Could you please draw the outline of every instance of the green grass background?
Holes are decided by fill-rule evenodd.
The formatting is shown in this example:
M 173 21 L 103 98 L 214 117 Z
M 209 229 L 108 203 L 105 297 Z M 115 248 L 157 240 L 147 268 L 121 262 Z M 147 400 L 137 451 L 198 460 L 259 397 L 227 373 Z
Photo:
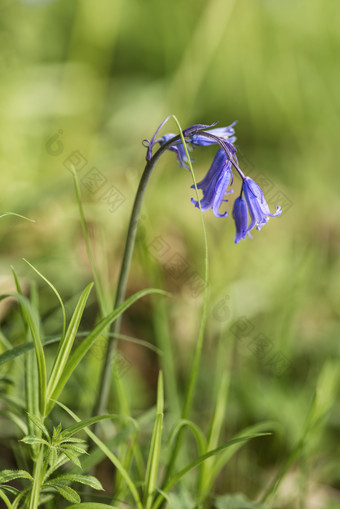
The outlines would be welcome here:
M 291 454 L 301 437 L 307 435 L 304 453 L 286 475 L 279 507 L 301 507 L 329 509 L 338 508 L 340 479 L 338 442 L 340 419 L 338 380 L 339 363 L 340 245 L 340 211 L 338 174 L 340 99 L 339 91 L 340 7 L 336 1 L 314 0 L 194 0 L 165 2 L 157 0 L 63 0 L 46 2 L 2 1 L 0 8 L 0 165 L 0 212 L 14 211 L 35 220 L 35 224 L 9 216 L 0 220 L 0 290 L 11 289 L 10 264 L 14 265 L 24 283 L 36 278 L 21 258 L 28 258 L 58 289 L 71 308 L 79 292 L 92 277 L 84 245 L 70 173 L 63 164 L 72 152 L 79 151 L 89 163 L 79 173 L 80 181 L 93 166 L 107 179 L 102 192 L 114 185 L 126 200 L 111 214 L 100 190 L 93 194 L 80 185 L 98 267 L 108 292 L 114 292 L 128 218 L 146 154 L 140 141 L 151 136 L 164 117 L 173 112 L 183 126 L 219 121 L 221 126 L 236 121 L 240 165 L 246 173 L 261 180 L 272 208 L 281 203 L 284 213 L 236 247 L 232 218 L 216 219 L 210 211 L 205 214 L 209 242 L 211 286 L 207 335 L 195 406 L 197 419 L 204 428 L 211 412 L 214 374 L 224 367 L 230 373 L 230 391 L 224 427 L 227 436 L 246 425 L 268 419 L 278 420 L 282 425 L 275 437 L 259 439 L 239 454 L 216 488 L 220 493 L 242 491 L 252 497 L 260 493 Z M 157 284 L 175 293 L 167 307 L 170 341 L 175 354 L 176 381 L 181 391 L 186 384 L 200 320 L 202 296 L 194 297 L 183 278 L 174 279 L 167 269 L 167 257 L 154 256 L 155 238 L 169 245 L 169 256 L 180 255 L 193 273 L 204 274 L 204 248 L 199 212 L 191 204 L 190 174 L 177 166 L 174 154 L 168 153 L 160 161 L 147 192 L 128 293 Z M 135 413 L 155 403 L 158 356 L 124 341 L 122 348 L 132 367 L 124 378 Z M 270 342 L 273 354 L 283 355 L 290 368 L 281 378 L 266 359 L 260 360 L 247 339 L 234 339 L 231 325 L 244 316 L 253 326 L 252 338 L 260 334 Z M 124 332 L 157 344 L 157 320 L 149 299 L 127 312 Z M 99 372 L 98 355 L 90 357 L 69 389 L 69 402 L 79 393 L 79 408 L 85 415 L 96 388 L 86 380 Z M 42 286 L 40 302 L 46 336 L 58 330 L 60 319 L 55 300 L 49 289 Z M 208 169 L 214 150 L 195 149 L 194 171 L 199 179 Z M 318 392 L 318 411 L 328 414 L 306 433 L 305 423 L 316 388 Z M 51 137 L 62 130 L 60 154 L 51 156 Z M 89 328 L 95 318 L 96 307 L 94 293 L 84 328 Z M 5 328 L 15 336 L 16 326 L 5 321 Z M 164 132 L 176 132 L 175 122 L 169 122 Z M 235 175 L 235 194 L 240 185 Z

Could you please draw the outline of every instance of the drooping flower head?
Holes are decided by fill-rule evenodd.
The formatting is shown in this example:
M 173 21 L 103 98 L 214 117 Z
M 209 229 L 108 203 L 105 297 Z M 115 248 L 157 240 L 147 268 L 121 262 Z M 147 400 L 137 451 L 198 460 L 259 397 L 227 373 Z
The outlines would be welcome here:
M 245 200 L 241 195 L 234 201 L 233 213 L 233 217 L 235 222 L 236 228 L 235 243 L 239 243 L 239 241 L 244 239 L 248 233 L 250 238 L 252 238 L 248 230 L 248 213 L 247 204 Z
M 268 222 L 270 217 L 276 217 L 282 213 L 281 207 L 278 205 L 276 212 L 273 214 L 270 212 L 269 207 L 264 197 L 264 195 L 261 189 L 257 183 L 249 177 L 245 177 L 243 181 L 242 190 L 244 194 L 247 204 L 251 220 L 248 230 L 249 232 L 255 225 L 258 231 L 262 226 Z
M 255 227 L 260 230 L 263 225 L 268 222 L 269 218 L 278 216 L 282 212 L 279 206 L 274 214 L 271 213 L 262 191 L 256 182 L 249 177 L 245 176 L 239 166 L 234 145 L 235 137 L 234 123 L 228 126 L 220 128 L 213 128 L 217 123 L 210 125 L 194 124 L 182 132 L 188 150 L 192 150 L 196 146 L 207 146 L 217 144 L 221 147 L 216 154 L 209 170 L 204 178 L 197 184 L 197 188 L 204 193 L 200 203 L 202 211 L 212 209 L 213 213 L 219 218 L 228 216 L 227 212 L 220 212 L 220 208 L 223 202 L 226 202 L 225 196 L 234 190 L 228 188 L 233 182 L 232 166 L 242 179 L 242 186 L 241 195 L 234 201 L 233 216 L 236 227 L 235 244 L 244 239 L 247 235 L 252 238 L 249 232 Z M 165 149 L 175 152 L 180 166 L 190 169 L 186 151 L 180 136 L 171 133 L 158 138 L 157 137 L 159 131 L 170 117 L 168 117 L 159 127 L 150 141 L 144 140 L 144 144 L 147 148 L 146 161 L 152 160 L 154 144 L 158 143 Z M 191 197 L 191 202 L 198 208 L 199 202 Z
M 216 217 L 224 217 L 228 215 L 227 211 L 221 214 L 219 210 L 222 203 L 228 201 L 224 199 L 225 195 L 231 193 L 232 190 L 227 191 L 229 184 L 233 179 L 231 168 L 231 162 L 227 158 L 223 149 L 219 149 L 215 156 L 215 157 L 209 170 L 204 179 L 197 184 L 197 188 L 203 191 L 203 197 L 200 201 L 202 211 L 205 211 L 211 208 Z M 191 197 L 191 201 L 195 206 L 199 208 L 198 202 Z M 191 187 L 196 188 L 193 184 Z

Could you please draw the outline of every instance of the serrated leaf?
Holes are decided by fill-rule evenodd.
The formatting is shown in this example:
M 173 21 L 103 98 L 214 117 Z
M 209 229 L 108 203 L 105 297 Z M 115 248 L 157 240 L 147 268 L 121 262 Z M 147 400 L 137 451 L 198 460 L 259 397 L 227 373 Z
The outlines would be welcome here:
M 50 437 L 49 433 L 47 429 L 39 418 L 32 414 L 28 412 L 27 411 L 27 415 L 31 422 L 32 421 L 36 427 L 38 427 L 47 438 L 50 439 Z
M 60 449 L 64 450 L 66 450 L 64 449 L 73 451 L 78 454 L 84 454 L 86 453 L 86 449 L 82 446 L 73 444 L 63 443 L 60 447 Z
M 43 444 L 49 446 L 50 444 L 45 440 L 44 439 L 32 436 L 27 436 L 20 440 L 22 442 L 29 445 Z
M 87 442 L 83 439 L 71 437 L 66 437 L 66 438 L 61 440 L 60 443 L 63 444 L 70 444 L 75 443 L 82 444 Z
M 47 457 L 47 461 L 48 465 L 52 467 L 56 463 L 58 459 L 58 455 L 56 450 L 55 447 L 51 447 L 48 453 Z
M 95 443 L 105 454 L 117 469 L 126 483 L 134 500 L 137 509 L 144 509 L 138 492 L 134 483 L 122 464 L 119 460 L 103 442 L 92 432 L 88 428 L 84 428 L 86 432 Z M 68 407 L 59 402 L 56 403 L 62 408 L 78 422 L 80 422 L 80 420 L 75 413 L 71 411 Z
M 71 451 L 67 450 L 62 450 L 63 454 L 73 463 L 79 467 L 81 468 L 81 464 L 78 458 L 77 454 L 76 454 Z
M 0 473 L 0 481 L 1 483 L 5 483 L 19 478 L 29 479 L 29 480 L 33 481 L 33 479 L 31 475 L 26 471 L 22 470 L 2 470 Z
M 68 486 L 54 482 L 48 482 L 42 487 L 48 487 L 53 488 L 64 498 L 70 502 L 76 503 L 80 503 L 81 499 L 77 492 Z
M 53 430 L 53 439 L 55 439 L 60 435 L 62 430 L 62 426 L 60 422 L 59 425 L 55 428 Z
M 75 482 L 83 484 L 89 486 L 94 489 L 97 490 L 103 490 L 103 488 L 99 480 L 93 476 L 88 475 L 68 474 L 66 475 L 60 476 L 56 478 L 51 479 L 50 483 L 51 482 L 66 482 L 64 483 L 71 482 Z

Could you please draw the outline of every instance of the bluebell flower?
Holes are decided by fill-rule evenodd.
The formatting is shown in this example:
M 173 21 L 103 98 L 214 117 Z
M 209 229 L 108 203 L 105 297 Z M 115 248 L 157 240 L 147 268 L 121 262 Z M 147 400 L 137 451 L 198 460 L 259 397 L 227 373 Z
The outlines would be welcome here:
M 185 149 L 181 141 L 178 141 L 178 142 L 171 146 L 170 146 L 168 150 L 175 152 L 177 157 L 178 162 L 180 166 L 190 170 L 190 169 L 188 165 L 188 160 L 186 154 Z M 170 133 L 163 136 L 160 141 L 159 141 L 161 145 L 177 135 Z M 188 150 L 192 149 L 191 148 L 189 144 L 187 144 L 187 145 Z
M 203 191 L 203 197 L 200 201 L 202 211 L 212 209 L 216 217 L 224 217 L 228 215 L 227 211 L 222 214 L 218 211 L 222 203 L 228 201 L 224 199 L 225 195 L 230 193 L 233 190 L 227 191 L 230 181 L 232 181 L 233 177 L 231 169 L 231 162 L 227 158 L 226 154 L 222 148 L 217 153 L 208 172 L 202 181 L 197 184 L 197 188 Z M 197 201 L 192 198 L 191 201 L 196 207 L 200 207 Z
M 220 148 L 216 154 L 211 166 L 205 177 L 197 184 L 197 188 L 204 193 L 200 202 L 202 212 L 211 209 L 216 217 L 224 217 L 228 215 L 226 211 L 221 214 L 220 210 L 222 203 L 227 201 L 224 196 L 234 191 L 227 189 L 233 181 L 232 165 L 243 181 L 241 194 L 235 201 L 233 209 L 233 216 L 236 227 L 235 243 L 238 243 L 248 235 L 251 239 L 250 231 L 256 226 L 259 231 L 263 225 L 268 222 L 269 218 L 281 215 L 281 209 L 278 205 L 276 212 L 272 214 L 265 199 L 261 188 L 250 177 L 246 177 L 240 168 L 236 156 L 234 123 L 226 127 L 215 128 L 216 123 L 211 125 L 195 124 L 183 130 L 187 150 L 192 150 L 195 146 L 206 146 L 218 144 Z M 170 117 L 167 117 L 158 128 L 150 141 L 145 139 L 143 143 L 147 148 L 146 161 L 151 161 L 153 154 L 153 147 L 157 142 L 162 146 L 166 144 L 166 149 L 175 152 L 180 166 L 190 169 L 184 145 L 181 138 L 177 135 L 170 133 L 158 138 L 158 133 Z M 191 202 L 199 209 L 199 202 L 192 198 Z
M 188 150 L 191 150 L 195 146 L 207 146 L 220 143 L 220 144 L 224 144 L 225 150 L 231 154 L 229 154 L 237 163 L 236 154 L 236 149 L 233 144 L 236 140 L 234 126 L 237 123 L 235 122 L 226 127 L 216 128 L 211 129 L 216 123 L 210 125 L 200 124 L 195 124 L 183 130 L 183 135 L 186 140 Z M 159 126 L 150 141 L 146 139 L 142 142 L 147 148 L 147 154 L 146 159 L 151 160 L 154 145 L 158 143 L 162 145 L 177 136 L 173 133 L 169 133 L 157 139 L 157 135 L 160 130 L 169 119 L 171 117 L 167 117 Z M 183 144 L 180 139 L 168 148 L 168 150 L 175 152 L 180 166 L 189 169 L 188 162 Z M 204 129 L 204 133 L 200 133 Z
M 242 190 L 244 194 L 246 200 L 251 221 L 247 231 L 250 231 L 255 225 L 258 231 L 263 225 L 267 223 L 270 217 L 276 217 L 282 213 L 281 207 L 278 205 L 276 212 L 273 214 L 270 212 L 269 207 L 265 199 L 262 191 L 258 184 L 249 177 L 245 177 L 243 181 Z
M 252 238 L 248 230 L 248 212 L 246 200 L 240 195 L 234 202 L 233 213 L 233 217 L 235 222 L 236 228 L 235 243 L 239 243 L 239 241 L 244 239 L 248 233 L 250 238 Z
M 232 144 L 236 141 L 234 126 L 236 123 L 236 121 L 230 125 L 226 127 L 210 129 L 205 130 L 205 132 L 214 136 L 226 142 L 231 145 L 233 152 L 237 152 L 235 148 Z M 189 135 L 190 142 L 194 145 L 201 146 L 206 146 L 218 143 L 217 140 L 208 137 L 203 134 L 197 133 L 198 134 Z

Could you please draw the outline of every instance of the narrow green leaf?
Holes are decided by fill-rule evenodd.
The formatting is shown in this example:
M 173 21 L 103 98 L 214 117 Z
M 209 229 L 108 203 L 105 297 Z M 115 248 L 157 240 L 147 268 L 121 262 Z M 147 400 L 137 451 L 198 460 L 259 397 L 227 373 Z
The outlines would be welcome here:
M 245 436 L 233 439 L 229 441 L 223 445 L 200 456 L 195 460 L 188 465 L 177 473 L 166 485 L 162 490 L 166 494 L 172 487 L 176 485 L 181 478 L 188 472 L 200 464 L 207 459 L 219 453 L 225 449 L 239 442 L 247 441 L 254 438 L 262 436 L 270 435 L 270 433 L 260 433 L 249 436 Z M 152 509 L 157 509 L 161 504 L 164 497 L 163 495 L 159 495 L 152 507 Z
M 53 488 L 64 498 L 70 502 L 74 503 L 78 503 L 82 500 L 81 499 L 77 492 L 68 486 L 65 485 L 61 483 L 60 484 L 56 482 L 48 482 L 44 485 L 45 489 L 47 487 Z
M 227 372 L 223 372 L 219 377 L 219 387 L 217 393 L 216 403 L 210 424 L 210 428 L 205 452 L 216 448 L 218 445 L 223 424 L 225 420 L 227 400 L 230 378 L 229 374 Z M 199 482 L 198 484 L 200 493 L 204 494 L 210 492 L 207 488 L 213 481 L 211 474 L 217 459 L 212 458 L 202 463 L 199 475 Z
M 71 482 L 75 482 L 83 484 L 88 486 L 96 490 L 103 490 L 103 489 L 102 485 L 98 479 L 93 476 L 87 475 L 68 474 L 68 475 L 59 476 L 59 477 L 51 479 L 50 482 L 60 482 L 64 483 Z
M 85 288 L 80 297 L 77 304 L 65 336 L 61 338 L 58 351 L 51 373 L 47 389 L 47 398 L 48 400 L 55 389 L 59 380 L 62 376 L 63 372 L 71 351 L 79 326 L 89 294 L 92 288 L 93 282 Z
M 57 290 L 51 282 L 36 268 L 27 260 L 24 258 L 23 260 L 50 286 L 51 290 L 52 289 L 60 303 L 62 311 L 63 321 L 62 334 L 62 338 L 64 337 L 66 324 L 66 317 L 65 308 L 62 300 L 60 295 Z
M 126 417 L 120 416 L 116 414 L 104 414 L 104 415 L 92 417 L 82 421 L 63 430 L 62 434 L 61 432 L 62 439 L 68 438 L 86 427 L 88 427 L 97 422 L 107 419 L 121 419 L 122 417 L 126 420 L 127 419 L 132 420 L 130 421 L 135 422 L 134 420 Z
M 37 415 L 39 414 L 39 376 L 37 366 L 37 360 L 34 351 L 30 351 L 24 360 L 25 395 L 26 403 L 26 410 L 32 414 Z M 24 310 L 20 307 L 21 316 L 26 334 L 26 342 L 32 341 L 32 336 L 27 323 Z M 13 266 L 12 271 L 18 294 L 23 295 L 19 280 Z M 34 434 L 35 430 L 32 422 L 27 418 L 28 434 Z M 37 452 L 35 447 L 33 447 L 33 454 Z M 33 291 L 31 298 L 33 304 Z
M 87 442 L 83 439 L 72 437 L 67 437 L 64 439 L 60 439 L 59 442 L 60 443 L 68 443 L 83 444 Z M 58 437 L 60 438 L 61 435 Z
M 187 427 L 192 433 L 196 441 L 197 445 L 198 454 L 202 456 L 207 448 L 207 442 L 203 433 L 203 432 L 196 424 L 189 420 L 185 419 L 181 419 L 176 425 L 172 431 L 168 441 L 171 447 L 171 443 L 182 430 L 182 429 Z
M 29 479 L 29 480 L 33 481 L 33 479 L 31 475 L 26 471 L 22 470 L 2 470 L 0 473 L 0 482 L 2 483 L 6 483 L 19 478 Z
M 45 440 L 41 438 L 33 436 L 27 436 L 20 440 L 20 441 L 26 444 L 31 445 L 43 444 L 49 446 L 50 444 Z
M 155 293 L 163 295 L 168 295 L 168 293 L 157 289 L 147 289 L 138 292 L 126 300 L 117 308 L 110 313 L 102 320 L 99 323 L 91 333 L 86 337 L 69 358 L 54 390 L 49 397 L 49 402 L 47 410 L 47 414 L 49 414 L 65 385 L 79 363 L 104 330 L 124 312 L 128 308 L 139 299 L 147 295 Z
M 35 220 L 33 220 L 22 215 L 17 213 L 11 212 L 7 212 L 0 215 L 0 220 L 3 217 L 10 216 L 14 216 L 27 220 L 31 222 L 35 222 Z
M 0 296 L 0 300 L 11 297 L 16 298 L 19 302 L 26 322 L 31 333 L 34 345 L 37 364 L 39 383 L 39 405 L 41 414 L 44 416 L 46 400 L 46 366 L 44 352 L 40 338 L 38 321 L 28 299 L 18 293 L 9 293 Z
M 152 503 L 153 495 L 156 489 L 157 481 L 157 477 L 161 447 L 163 416 L 164 400 L 163 377 L 161 370 L 158 379 L 157 395 L 156 414 L 149 454 L 145 478 L 144 499 L 144 504 L 146 509 L 150 509 Z
M 62 448 L 62 451 L 65 456 L 73 463 L 79 467 L 81 468 L 81 464 L 77 454 L 72 451 Z
M 19 490 L 10 485 L 0 484 L 1 489 L 7 493 L 9 493 L 14 496 L 17 496 L 20 492 Z M 23 491 L 25 491 L 24 489 Z
M 222 452 L 215 460 L 212 469 L 211 473 L 211 477 L 207 486 L 207 490 L 210 491 L 213 481 L 218 475 L 222 469 L 230 460 L 236 453 L 240 448 L 244 446 L 246 442 L 240 442 Z M 273 429 L 278 426 L 278 423 L 273 421 L 264 421 L 243 429 L 235 438 L 237 438 L 242 435 L 253 436 L 259 436 L 256 434 L 265 430 Z
M 14 347 L 0 355 L 0 366 L 4 364 L 13 360 L 19 356 L 24 354 L 34 349 L 34 342 L 25 343 Z M 60 336 L 58 336 L 41 342 L 43 346 L 45 346 L 56 343 L 60 340 Z
M 72 451 L 80 455 L 86 453 L 85 447 L 80 445 L 64 443 L 60 448 L 61 450 L 66 451 L 64 450 Z
M 4 492 L 0 489 L 0 499 L 2 499 L 5 504 L 7 509 L 12 509 L 13 507 L 10 501 Z
M 47 439 L 50 439 L 50 437 L 49 433 L 47 429 L 41 420 L 36 416 L 28 412 L 27 413 L 28 418 L 32 421 L 35 426 L 40 429 L 41 432 L 45 435 Z

